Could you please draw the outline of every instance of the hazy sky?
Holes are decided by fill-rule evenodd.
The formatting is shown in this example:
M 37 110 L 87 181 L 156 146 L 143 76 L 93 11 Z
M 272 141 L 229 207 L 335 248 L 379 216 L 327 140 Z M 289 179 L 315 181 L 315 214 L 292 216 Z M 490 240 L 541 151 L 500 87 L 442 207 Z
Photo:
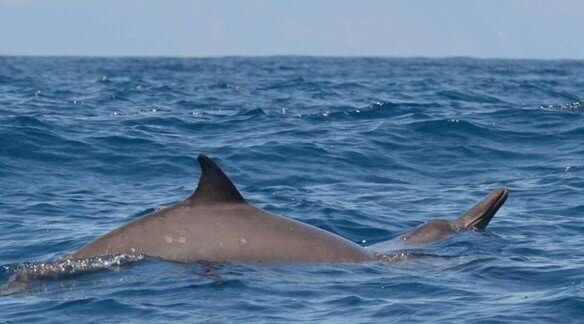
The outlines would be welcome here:
M 395 0 L 363 1 L 325 0 L 242 0 L 238 1 L 134 0 L 0 0 L 0 54 L 17 55 L 170 56 L 277 55 L 392 56 L 454 56 L 532 58 L 584 58 L 584 0 Z

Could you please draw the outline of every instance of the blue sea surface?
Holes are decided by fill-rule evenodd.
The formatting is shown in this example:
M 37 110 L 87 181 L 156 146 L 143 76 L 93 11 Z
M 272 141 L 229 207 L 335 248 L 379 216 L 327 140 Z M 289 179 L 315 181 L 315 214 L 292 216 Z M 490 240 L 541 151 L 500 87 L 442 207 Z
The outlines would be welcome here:
M 217 264 L 211 276 L 202 263 L 184 264 L 148 259 L 128 265 L 52 280 L 32 281 L 0 296 L 0 323 L 147 322 L 277 323 L 281 322 L 340 323 L 583 323 L 584 310 L 584 61 L 486 60 L 459 58 L 438 59 L 338 58 L 292 57 L 187 59 L 169 58 L 100 58 L 0 57 L 0 283 L 6 283 L 14 270 L 26 263 L 57 259 L 102 234 L 155 209 L 185 199 L 193 189 L 201 172 L 195 158 L 200 152 L 215 159 L 250 202 L 269 211 L 321 227 L 365 246 L 388 240 L 433 217 L 454 218 L 496 187 L 508 187 L 510 197 L 485 232 L 466 232 L 444 241 L 420 248 L 433 256 L 391 263 L 334 264 Z

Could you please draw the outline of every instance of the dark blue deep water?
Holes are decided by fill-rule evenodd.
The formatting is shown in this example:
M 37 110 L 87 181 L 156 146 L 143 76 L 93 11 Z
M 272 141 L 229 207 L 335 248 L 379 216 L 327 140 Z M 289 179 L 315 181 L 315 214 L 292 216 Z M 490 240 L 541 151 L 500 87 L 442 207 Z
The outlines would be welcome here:
M 5 283 L 14 269 L 23 263 L 57 259 L 107 231 L 158 208 L 185 198 L 193 190 L 200 172 L 195 156 L 200 152 L 215 158 L 249 201 L 265 209 L 324 228 L 364 245 L 387 240 L 433 217 L 455 217 L 495 187 L 508 186 L 510 197 L 484 233 L 468 232 L 421 249 L 437 256 L 393 263 L 339 264 L 215 265 L 216 275 L 203 275 L 206 265 L 173 263 L 149 259 L 125 266 L 52 280 L 32 281 L 0 295 L 0 323 L 66 322 L 239 322 L 384 323 L 409 322 L 480 323 L 541 322 L 582 323 L 584 314 L 584 61 L 336 58 L 291 57 L 194 59 L 72 58 L 38 58 L 0 57 L 0 283 Z

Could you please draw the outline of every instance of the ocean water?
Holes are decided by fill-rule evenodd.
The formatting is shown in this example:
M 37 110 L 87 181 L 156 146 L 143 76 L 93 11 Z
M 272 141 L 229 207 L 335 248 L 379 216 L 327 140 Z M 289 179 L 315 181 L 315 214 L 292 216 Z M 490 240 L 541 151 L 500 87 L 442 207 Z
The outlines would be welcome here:
M 582 323 L 584 312 L 584 61 L 482 60 L 461 58 L 441 59 L 331 58 L 295 57 L 193 59 L 157 58 L 63 58 L 0 57 L 0 283 L 5 283 L 14 270 L 26 263 L 57 259 L 107 231 L 158 208 L 185 198 L 195 187 L 200 171 L 195 157 L 201 152 L 217 160 L 247 199 L 261 208 L 329 230 L 364 246 L 389 239 L 433 217 L 454 218 L 497 186 L 506 186 L 510 197 L 484 233 L 469 232 L 419 249 L 436 256 L 392 263 L 336 264 L 217 264 L 209 274 L 205 263 L 183 264 L 150 259 L 59 279 L 32 281 L 0 296 L 0 323 L 128 322 L 355 323 L 436 322 L 455 323 Z

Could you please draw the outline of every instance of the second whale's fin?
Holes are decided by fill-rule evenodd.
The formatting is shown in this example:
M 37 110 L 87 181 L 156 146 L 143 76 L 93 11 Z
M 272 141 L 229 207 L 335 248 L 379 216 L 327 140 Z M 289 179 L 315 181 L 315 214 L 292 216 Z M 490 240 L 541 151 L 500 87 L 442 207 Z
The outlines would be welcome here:
M 486 228 L 490 221 L 506 200 L 508 196 L 508 190 L 505 188 L 498 188 L 489 193 L 488 195 L 459 217 L 456 222 L 459 227 L 470 229 L 483 230 Z
M 201 175 L 196 189 L 187 200 L 188 201 L 194 203 L 214 204 L 221 203 L 246 203 L 246 201 L 231 181 L 218 166 L 213 160 L 204 155 L 199 155 L 198 158 L 201 168 Z
M 490 221 L 508 197 L 508 190 L 504 188 L 500 188 L 494 190 L 484 198 L 455 220 L 438 219 L 434 219 L 422 224 L 393 240 L 376 244 L 371 248 L 383 251 L 388 246 L 395 246 L 397 242 L 408 245 L 425 244 L 438 241 L 446 238 L 458 232 L 469 229 L 484 230 Z

